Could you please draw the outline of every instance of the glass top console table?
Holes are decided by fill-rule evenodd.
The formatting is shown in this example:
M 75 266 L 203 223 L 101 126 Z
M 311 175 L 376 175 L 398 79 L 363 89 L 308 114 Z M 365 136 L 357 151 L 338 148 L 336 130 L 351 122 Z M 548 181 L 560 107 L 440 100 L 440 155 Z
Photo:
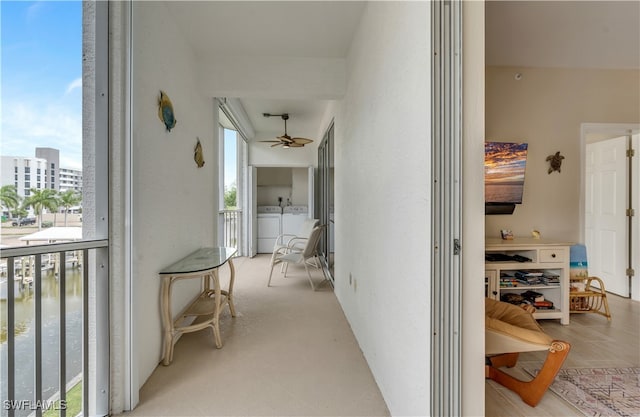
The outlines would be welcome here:
M 159 273 L 162 279 L 161 292 L 161 306 L 163 329 L 163 354 L 162 361 L 163 365 L 169 365 L 173 358 L 173 352 L 175 343 L 181 334 L 209 328 L 213 330 L 216 347 L 221 349 L 222 345 L 219 326 L 219 317 L 223 308 L 228 305 L 232 317 L 236 316 L 235 308 L 233 302 L 233 288 L 235 273 L 232 258 L 236 252 L 236 248 L 222 247 L 209 247 L 199 249 L 169 266 L 162 269 Z M 171 288 L 174 282 L 183 279 L 192 279 L 197 278 L 202 279 L 202 291 L 196 299 L 191 303 L 174 319 L 171 309 Z M 226 263 L 230 269 L 229 285 L 226 290 L 222 290 L 217 269 Z M 193 323 L 187 325 L 183 325 L 184 320 L 189 317 L 194 317 Z

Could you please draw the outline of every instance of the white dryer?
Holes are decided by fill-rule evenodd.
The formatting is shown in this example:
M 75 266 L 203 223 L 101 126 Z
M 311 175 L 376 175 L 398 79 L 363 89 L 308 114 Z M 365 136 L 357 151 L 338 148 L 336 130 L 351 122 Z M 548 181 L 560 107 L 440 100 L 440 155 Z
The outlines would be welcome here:
M 308 217 L 308 206 L 287 206 L 283 208 L 282 221 L 282 234 L 288 234 L 297 235 L 300 231 L 304 222 Z
M 257 206 L 257 244 L 257 253 L 272 253 L 277 238 L 282 232 L 282 208 L 279 206 Z

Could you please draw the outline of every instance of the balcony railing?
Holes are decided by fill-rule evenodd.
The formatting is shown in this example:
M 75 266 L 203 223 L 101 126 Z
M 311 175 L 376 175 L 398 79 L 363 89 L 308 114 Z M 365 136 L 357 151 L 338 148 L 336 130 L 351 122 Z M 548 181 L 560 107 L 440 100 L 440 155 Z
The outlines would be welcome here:
M 219 213 L 219 223 L 221 232 L 222 246 L 238 248 L 238 255 L 241 252 L 242 210 L 221 210 Z
M 108 411 L 108 331 L 105 306 L 108 306 L 108 240 L 95 240 L 78 242 L 8 248 L 1 251 L 0 290 L 2 314 L 1 355 L 2 367 L 2 416 L 47 416 L 106 415 Z

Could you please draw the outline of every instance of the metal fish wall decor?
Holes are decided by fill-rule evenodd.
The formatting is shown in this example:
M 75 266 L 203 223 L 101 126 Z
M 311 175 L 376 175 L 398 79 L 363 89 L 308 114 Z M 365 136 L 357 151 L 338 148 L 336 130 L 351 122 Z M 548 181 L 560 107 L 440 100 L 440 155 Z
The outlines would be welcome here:
M 197 143 L 194 150 L 194 159 L 199 169 L 200 167 L 204 166 L 205 162 L 203 158 L 203 152 L 201 144 L 199 140 L 199 138 L 197 138 Z
M 160 96 L 158 100 L 158 104 L 159 106 L 158 111 L 158 115 L 160 119 L 165 125 L 167 131 L 171 131 L 172 128 L 175 127 L 176 123 L 172 102 L 168 96 L 164 91 L 160 90 Z

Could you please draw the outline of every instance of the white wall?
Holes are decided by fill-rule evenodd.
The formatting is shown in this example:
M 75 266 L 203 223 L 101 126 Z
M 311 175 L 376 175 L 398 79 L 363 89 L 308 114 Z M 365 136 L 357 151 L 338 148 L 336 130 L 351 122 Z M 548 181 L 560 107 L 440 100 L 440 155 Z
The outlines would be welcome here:
M 291 201 L 292 205 L 309 205 L 309 173 L 308 169 L 304 168 L 292 168 L 292 188 Z
M 162 2 L 133 2 L 133 173 L 133 270 L 136 341 L 140 384 L 144 383 L 159 362 L 161 353 L 160 282 L 158 271 L 201 246 L 214 246 L 216 241 L 217 183 L 217 113 L 212 99 L 204 95 L 196 77 L 195 58 Z M 161 89 L 170 95 L 178 124 L 168 133 L 158 116 L 158 96 Z M 198 282 L 182 282 L 175 286 L 173 307 L 175 313 L 197 294 Z M 205 162 L 204 168 L 197 168 L 193 156 L 197 136 L 202 144 Z
M 336 275 L 335 292 L 392 414 L 397 415 L 429 415 L 430 239 L 430 47 L 429 2 L 373 2 L 368 4 L 348 57 L 347 91 L 344 99 L 335 106 Z M 349 285 L 349 275 L 353 277 L 353 285 Z

